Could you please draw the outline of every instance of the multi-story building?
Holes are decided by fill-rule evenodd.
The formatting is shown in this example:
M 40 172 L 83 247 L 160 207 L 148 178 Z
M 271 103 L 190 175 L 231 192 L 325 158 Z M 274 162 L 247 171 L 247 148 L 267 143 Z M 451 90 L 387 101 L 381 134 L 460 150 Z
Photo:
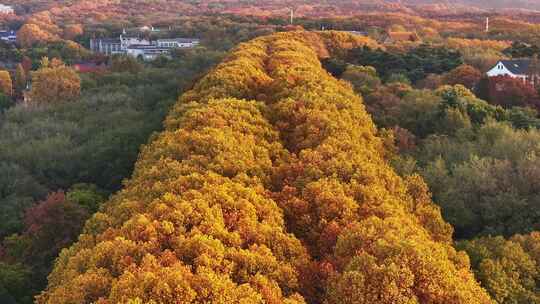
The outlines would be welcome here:
M 119 39 L 120 39 L 121 45 L 122 50 L 127 50 L 127 48 L 133 45 L 143 45 L 150 46 L 151 44 L 152 43 L 148 40 L 143 38 L 133 37 L 124 37 L 122 34 Z
M 9 30 L 0 30 L 0 40 L 6 42 L 11 43 L 15 43 L 17 39 L 17 36 L 15 31 Z
M 171 50 L 177 48 L 192 48 L 197 46 L 201 43 L 199 39 L 191 38 L 158 39 L 153 41 L 141 38 L 125 37 L 122 35 L 117 39 L 91 39 L 90 44 L 90 48 L 92 51 L 109 55 L 121 54 L 125 54 L 136 58 L 140 58 L 144 60 L 152 60 L 161 55 L 169 55 Z
M 198 39 L 186 38 L 176 38 L 172 39 L 159 39 L 155 41 L 155 43 L 158 47 L 167 48 L 191 48 L 196 46 L 200 44 L 200 40 Z
M 90 42 L 90 50 L 97 53 L 101 53 L 109 55 L 119 54 L 123 54 L 124 52 L 122 49 L 122 44 L 120 39 L 118 38 L 105 38 L 101 39 L 91 39 Z
M 140 59 L 145 60 L 153 60 L 160 56 L 165 56 L 169 55 L 170 48 L 166 48 L 153 45 L 132 45 L 127 48 L 126 53 L 129 56 Z
M 10 6 L 4 5 L 5 4 L 0 4 L 0 14 L 12 14 L 14 13 L 14 9 Z

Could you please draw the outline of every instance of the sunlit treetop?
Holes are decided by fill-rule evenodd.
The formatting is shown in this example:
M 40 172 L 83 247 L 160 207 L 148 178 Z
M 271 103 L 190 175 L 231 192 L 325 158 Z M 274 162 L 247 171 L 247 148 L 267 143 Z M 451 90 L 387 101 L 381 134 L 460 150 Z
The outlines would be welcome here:
M 166 130 L 154 137 L 141 153 L 132 178 L 86 225 L 78 243 L 63 251 L 49 280 L 49 287 L 37 300 L 42 303 L 226 303 L 493 303 L 488 295 L 474 280 L 466 254 L 456 251 L 451 245 L 452 228 L 442 220 L 439 210 L 432 202 L 426 186 L 418 175 L 401 179 L 390 167 L 385 158 L 387 151 L 362 103 L 349 84 L 334 79 L 322 67 L 319 60 L 349 48 L 375 44 L 372 40 L 338 32 L 287 32 L 259 38 L 239 46 L 217 67 L 195 85 L 194 89 L 182 96 L 166 120 Z

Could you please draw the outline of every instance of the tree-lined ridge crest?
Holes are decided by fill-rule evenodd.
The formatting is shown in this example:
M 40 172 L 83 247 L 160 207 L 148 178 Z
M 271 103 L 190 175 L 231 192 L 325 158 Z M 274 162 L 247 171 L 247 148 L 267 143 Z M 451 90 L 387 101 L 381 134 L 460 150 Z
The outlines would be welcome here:
M 385 146 L 362 102 L 349 85 L 334 78 L 323 69 L 320 60 L 344 50 L 365 45 L 378 46 L 373 40 L 344 33 L 330 32 L 288 32 L 262 37 L 240 45 L 217 67 L 180 98 L 164 123 L 167 128 L 142 149 L 132 177 L 88 222 L 77 243 L 62 252 L 49 279 L 49 286 L 38 298 L 38 303 L 323 303 L 493 303 L 490 298 L 473 278 L 467 255 L 454 249 L 451 244 L 452 228 L 442 220 L 439 209 L 432 202 L 425 184 L 419 176 L 399 177 L 385 161 Z

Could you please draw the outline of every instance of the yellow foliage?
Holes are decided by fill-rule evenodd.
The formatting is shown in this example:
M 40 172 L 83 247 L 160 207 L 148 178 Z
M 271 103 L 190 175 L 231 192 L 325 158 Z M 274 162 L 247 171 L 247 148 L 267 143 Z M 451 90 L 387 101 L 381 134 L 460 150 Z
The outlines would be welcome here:
M 497 303 L 540 303 L 540 297 L 538 294 L 536 284 L 540 278 L 540 267 L 537 261 L 538 253 L 538 232 L 534 232 L 528 235 L 517 235 L 506 241 L 503 237 L 487 237 L 479 238 L 469 241 L 460 242 L 458 246 L 468 252 L 471 258 L 473 266 L 476 276 L 485 287 Z
M 65 101 L 74 101 L 80 94 L 80 77 L 73 69 L 64 65 L 59 59 L 54 59 L 49 62 L 45 57 L 42 61 L 42 67 L 38 71 L 32 72 L 32 88 L 30 92 L 31 101 L 35 104 L 42 105 Z
M 326 303 L 330 304 L 353 303 L 493 303 L 485 291 L 474 281 L 466 255 L 455 251 L 450 242 L 452 232 L 429 197 L 426 186 L 418 175 L 402 180 L 385 161 L 386 149 L 362 103 L 349 85 L 338 81 L 322 69 L 320 59 L 345 49 L 373 43 L 344 33 L 330 32 L 319 33 L 287 32 L 259 38 L 237 47 L 228 58 L 180 99 L 166 120 L 166 129 L 142 150 L 131 180 L 88 223 L 78 243 L 63 251 L 49 279 L 49 287 L 38 298 L 38 303 L 151 303 Z M 102 271 L 103 281 L 94 282 L 96 271 Z M 86 290 L 91 291 L 83 301 L 77 302 Z
M 80 24 L 71 24 L 66 26 L 63 32 L 63 35 L 64 39 L 71 40 L 73 40 L 78 37 L 82 35 L 84 32 L 83 26 Z
M 474 48 L 484 50 L 489 50 L 502 51 L 510 47 L 512 43 L 511 41 L 489 40 L 471 39 L 467 39 L 451 37 L 452 38 L 448 38 L 446 43 L 448 47 L 458 50 L 469 48 Z
M 9 72 L 7 71 L 0 71 L 0 93 L 10 96 L 13 94 L 13 85 L 11 76 Z
M 264 185 L 270 183 L 273 164 L 285 156 L 285 151 L 278 141 L 278 134 L 262 115 L 264 104 L 234 99 L 219 99 L 203 104 L 189 103 L 182 108 L 177 130 L 166 130 L 151 144 L 143 149 L 132 179 L 88 224 L 80 242 L 63 252 L 49 280 L 49 290 L 38 299 L 39 303 L 65 303 L 59 295 L 78 288 L 71 281 L 83 285 L 91 269 L 104 269 L 114 278 L 107 290 L 98 294 L 93 300 L 102 303 L 124 303 L 137 298 L 144 303 L 154 300 L 158 303 L 303 303 L 299 290 L 299 268 L 309 261 L 306 252 L 298 240 L 286 233 L 282 213 L 275 202 L 267 197 Z

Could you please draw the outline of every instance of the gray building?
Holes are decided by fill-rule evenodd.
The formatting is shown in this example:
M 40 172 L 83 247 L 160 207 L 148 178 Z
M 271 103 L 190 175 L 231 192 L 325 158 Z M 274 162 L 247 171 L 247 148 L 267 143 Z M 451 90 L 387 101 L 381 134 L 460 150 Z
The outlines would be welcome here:
M 90 49 L 94 52 L 110 55 L 121 54 L 125 54 L 130 56 L 147 60 L 152 60 L 161 55 L 169 56 L 171 49 L 184 48 L 192 48 L 197 46 L 200 44 L 200 40 L 195 38 L 185 38 L 159 39 L 152 41 L 141 38 L 125 37 L 121 35 L 119 38 L 91 39 L 90 42 Z
M 174 38 L 172 39 L 158 39 L 153 43 L 159 47 L 168 48 L 191 48 L 199 45 L 200 44 L 200 40 L 199 39 L 189 38 Z
M 5 42 L 14 43 L 16 42 L 17 38 L 16 32 L 11 30 L 0 30 L 0 40 Z
M 120 54 L 126 53 L 122 48 L 122 44 L 120 38 L 105 38 L 101 39 L 90 39 L 90 50 L 97 53 L 101 53 L 109 55 Z

